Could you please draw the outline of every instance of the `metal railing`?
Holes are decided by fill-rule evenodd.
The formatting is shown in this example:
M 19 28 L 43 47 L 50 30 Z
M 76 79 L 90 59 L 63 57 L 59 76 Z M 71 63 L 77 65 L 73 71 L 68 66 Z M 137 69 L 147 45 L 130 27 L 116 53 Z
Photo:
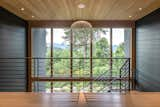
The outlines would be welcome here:
M 0 58 L 0 71 L 7 71 L 20 72 L 28 70 L 27 66 L 29 61 L 31 62 L 31 76 L 30 74 L 31 79 L 31 83 L 46 82 L 64 81 L 73 82 L 77 82 L 81 81 L 93 83 L 96 82 L 100 82 L 104 83 L 104 87 L 110 87 L 108 91 L 113 91 L 117 90 L 121 92 L 130 90 L 131 85 L 130 72 L 130 58 L 92 58 L 92 62 L 91 62 L 90 58 L 39 58 L 33 57 L 35 58 L 26 57 L 24 58 Z M 61 70 L 57 71 L 56 67 L 60 65 L 55 65 L 60 62 L 63 62 L 60 64 L 63 64 Z M 53 76 L 51 76 L 51 75 L 51 70 L 53 74 Z M 70 60 L 72 60 L 72 65 L 70 61 Z M 67 61 L 68 60 L 67 64 L 65 61 Z M 33 87 L 36 88 L 40 88 L 38 87 Z M 102 86 L 102 90 L 104 89 Z M 52 60 L 53 62 L 50 61 Z
M 130 86 L 131 82 L 130 75 L 131 77 L 130 72 L 130 59 L 126 60 L 125 62 L 120 69 L 120 78 L 124 78 L 124 81 L 120 80 L 120 91 L 123 90 L 128 91 L 126 90 L 130 91 L 131 85 Z

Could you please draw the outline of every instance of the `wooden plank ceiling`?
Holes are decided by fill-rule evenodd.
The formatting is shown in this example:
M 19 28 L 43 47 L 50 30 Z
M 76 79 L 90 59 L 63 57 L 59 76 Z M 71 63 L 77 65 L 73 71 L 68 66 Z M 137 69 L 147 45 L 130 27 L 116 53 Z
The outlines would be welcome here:
M 26 20 L 81 20 L 79 19 L 88 20 L 136 20 L 148 14 L 158 8 L 160 8 L 160 0 L 0 0 L 0 5 L 4 8 Z M 85 4 L 85 8 L 82 9 L 78 8 L 78 4 L 79 4 L 81 3 Z M 23 11 L 22 7 L 23 8 L 25 9 Z M 140 9 L 138 8 L 142 8 L 142 10 Z

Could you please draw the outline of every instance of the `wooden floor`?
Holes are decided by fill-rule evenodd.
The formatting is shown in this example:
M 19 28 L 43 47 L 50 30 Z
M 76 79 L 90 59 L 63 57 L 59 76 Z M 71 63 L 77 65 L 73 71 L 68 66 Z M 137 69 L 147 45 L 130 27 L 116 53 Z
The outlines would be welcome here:
M 126 94 L 112 93 L 101 94 L 89 93 L 84 93 L 86 94 L 80 93 L 81 94 L 75 93 L 55 93 L 51 94 L 47 93 L 14 93 L 16 92 L 10 93 L 5 93 L 1 92 L 0 95 L 0 107 L 78 107 L 82 106 L 91 107 L 160 107 L 160 93 L 156 93 L 140 92 L 131 92 Z

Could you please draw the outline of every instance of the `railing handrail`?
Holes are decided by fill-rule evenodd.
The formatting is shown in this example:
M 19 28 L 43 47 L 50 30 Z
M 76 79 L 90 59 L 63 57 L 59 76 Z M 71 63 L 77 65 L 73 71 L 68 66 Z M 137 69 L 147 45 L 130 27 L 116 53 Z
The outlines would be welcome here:
M 1 59 L 92 59 L 90 58 L 95 59 L 131 59 L 127 57 L 85 57 L 87 58 L 82 57 L 76 58 L 78 57 L 67 57 L 69 58 L 65 57 L 56 57 L 58 58 L 52 57 L 2 57 L 4 58 L 0 58 Z

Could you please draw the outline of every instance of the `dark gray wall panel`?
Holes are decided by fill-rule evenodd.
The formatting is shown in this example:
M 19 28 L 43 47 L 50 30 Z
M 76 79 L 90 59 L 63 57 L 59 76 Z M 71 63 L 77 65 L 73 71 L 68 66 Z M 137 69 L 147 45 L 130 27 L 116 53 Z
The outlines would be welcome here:
M 9 58 L 18 57 L 26 57 L 26 23 L 25 21 L 10 13 L 2 8 L 0 8 L 0 58 L 4 58 L 11 57 Z M 16 60 L 18 59 L 7 59 L 9 60 L 0 59 L 0 91 L 5 91 L 9 92 L 14 91 L 26 91 L 27 83 L 26 78 L 27 80 L 26 66 L 26 62 L 22 59 Z
M 160 9 L 157 9 L 157 10 L 148 15 L 141 19 L 136 22 L 136 76 L 137 88 L 138 90 L 147 91 L 160 91 Z

